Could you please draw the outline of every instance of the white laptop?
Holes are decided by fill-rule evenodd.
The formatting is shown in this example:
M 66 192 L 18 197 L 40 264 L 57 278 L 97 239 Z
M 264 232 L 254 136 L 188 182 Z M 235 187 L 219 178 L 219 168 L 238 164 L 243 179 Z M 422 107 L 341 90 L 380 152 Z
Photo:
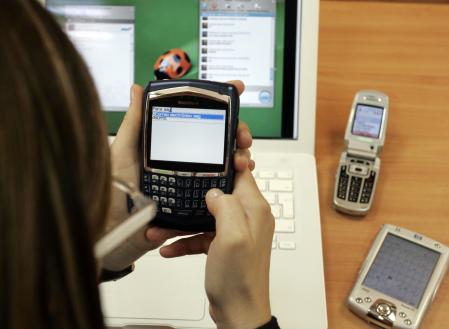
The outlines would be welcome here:
M 241 97 L 241 119 L 249 124 L 255 139 L 252 151 L 257 167 L 255 175 L 259 187 L 271 205 L 276 219 L 276 230 L 272 246 L 272 260 L 270 278 L 270 288 L 272 312 L 278 319 L 282 329 L 326 329 L 327 321 L 321 234 L 314 146 L 319 0 L 66 0 L 47 0 L 47 7 L 55 14 L 86 61 L 96 82 L 111 134 L 116 132 L 129 103 L 129 86 L 134 82 L 144 85 L 153 78 L 153 64 L 160 55 L 171 48 L 181 48 L 189 54 L 193 65 L 185 78 L 225 81 L 232 79 L 242 79 L 246 85 L 246 91 Z M 119 281 L 101 284 L 101 292 L 105 321 L 110 327 L 215 328 L 209 314 L 204 282 L 205 255 L 189 256 L 176 259 L 162 259 L 157 250 L 148 253 L 137 262 L 135 271 Z

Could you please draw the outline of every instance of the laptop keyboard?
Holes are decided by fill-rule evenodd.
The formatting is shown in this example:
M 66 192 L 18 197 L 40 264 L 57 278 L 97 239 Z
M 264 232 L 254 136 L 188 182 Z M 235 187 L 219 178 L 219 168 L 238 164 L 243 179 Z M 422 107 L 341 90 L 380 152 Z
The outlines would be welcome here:
M 293 171 L 259 170 L 255 170 L 253 174 L 259 189 L 265 198 L 269 203 L 271 207 L 272 213 L 275 219 L 275 232 L 272 244 L 272 249 L 288 250 L 292 250 L 296 249 L 296 244 L 294 240 L 295 224 L 295 212 L 293 188 Z

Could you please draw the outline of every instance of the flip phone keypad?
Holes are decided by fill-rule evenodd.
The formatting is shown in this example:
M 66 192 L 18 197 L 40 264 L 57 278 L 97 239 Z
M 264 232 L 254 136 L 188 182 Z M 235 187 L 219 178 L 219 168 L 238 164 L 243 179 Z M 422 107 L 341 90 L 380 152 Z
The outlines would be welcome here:
M 204 199 L 208 190 L 212 188 L 218 188 L 224 191 L 227 185 L 227 178 L 219 177 L 194 177 L 172 176 L 157 174 L 144 173 L 143 182 L 144 180 L 143 189 L 144 194 L 151 196 L 154 200 L 158 202 L 159 211 L 166 214 L 172 214 L 180 216 L 203 216 L 208 214 L 206 203 Z
M 337 197 L 343 200 L 347 200 L 351 202 L 359 202 L 365 204 L 369 204 L 370 200 L 374 186 L 376 175 L 375 171 L 371 170 L 370 169 L 369 176 L 365 178 L 347 174 L 347 166 L 343 164 L 340 168 L 337 191 Z

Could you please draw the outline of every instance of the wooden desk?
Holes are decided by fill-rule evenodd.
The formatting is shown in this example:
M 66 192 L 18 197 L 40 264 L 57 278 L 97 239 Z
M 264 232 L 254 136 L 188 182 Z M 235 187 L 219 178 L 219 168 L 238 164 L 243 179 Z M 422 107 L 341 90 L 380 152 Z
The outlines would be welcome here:
M 323 234 L 325 270 L 329 328 L 334 329 L 368 328 L 367 324 L 348 311 L 345 301 L 362 262 L 374 237 L 382 223 L 392 223 L 420 232 L 449 245 L 449 1 L 416 1 L 321 1 L 316 148 Z M 336 213 L 331 206 L 335 171 L 343 144 L 344 130 L 355 91 L 366 88 L 377 89 L 390 95 L 390 114 L 385 147 L 381 157 L 381 172 L 374 204 L 371 212 L 364 218 L 356 219 Z M 423 324 L 423 328 L 449 329 L 449 279 L 446 278 Z

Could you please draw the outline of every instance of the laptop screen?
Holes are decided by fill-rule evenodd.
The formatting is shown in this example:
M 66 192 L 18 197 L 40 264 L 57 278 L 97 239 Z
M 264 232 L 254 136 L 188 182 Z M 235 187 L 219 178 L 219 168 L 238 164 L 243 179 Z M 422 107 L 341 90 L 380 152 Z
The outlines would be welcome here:
M 261 138 L 293 138 L 297 129 L 295 119 L 298 115 L 295 103 L 295 90 L 299 90 L 295 78 L 296 64 L 296 51 L 297 1 L 275 0 L 47 0 L 47 6 L 54 14 L 88 65 L 98 90 L 110 134 L 115 134 L 129 105 L 129 88 L 134 82 L 143 86 L 155 78 L 155 71 L 165 64 L 169 55 L 176 60 L 185 56 L 184 68 L 180 65 L 174 75 L 181 73 L 182 78 L 221 81 L 241 79 L 247 87 L 241 98 L 240 119 L 248 123 L 254 136 Z

